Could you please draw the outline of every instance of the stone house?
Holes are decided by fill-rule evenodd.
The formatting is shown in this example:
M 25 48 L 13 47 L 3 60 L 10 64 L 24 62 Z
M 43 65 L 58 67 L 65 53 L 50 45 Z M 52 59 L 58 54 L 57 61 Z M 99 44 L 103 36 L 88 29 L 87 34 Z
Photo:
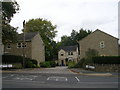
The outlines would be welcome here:
M 16 43 L 8 43 L 5 47 L 5 54 L 14 55 L 23 56 L 23 51 L 25 53 L 25 55 L 24 53 L 25 57 L 37 60 L 38 64 L 38 66 L 40 62 L 44 62 L 45 60 L 45 51 L 44 44 L 41 38 L 41 37 L 38 32 L 31 32 L 29 33 L 25 32 L 25 43 L 24 45 L 23 41 L 23 37 L 24 35 L 22 34 L 20 34 L 18 38 L 18 42 Z
M 84 38 L 82 40 L 78 41 L 79 44 L 80 58 L 81 59 L 86 57 L 86 54 L 85 54 L 88 50 L 89 49 L 93 49 L 98 51 L 100 56 L 118 56 L 118 38 L 112 36 L 102 31 L 98 30 L 95 31 Z
M 62 66 L 66 66 L 67 62 L 72 61 L 76 62 L 77 64 L 79 53 L 78 54 L 78 49 L 77 45 L 75 46 L 62 46 L 59 48 L 58 55 L 58 64 Z

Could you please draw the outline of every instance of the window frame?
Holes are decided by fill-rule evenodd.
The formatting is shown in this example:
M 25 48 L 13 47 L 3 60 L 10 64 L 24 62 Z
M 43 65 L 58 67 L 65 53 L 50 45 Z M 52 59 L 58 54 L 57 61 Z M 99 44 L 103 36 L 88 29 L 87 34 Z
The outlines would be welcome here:
M 106 42 L 102 41 L 100 43 L 100 48 L 103 48 L 101 49 L 105 48 L 105 43 Z

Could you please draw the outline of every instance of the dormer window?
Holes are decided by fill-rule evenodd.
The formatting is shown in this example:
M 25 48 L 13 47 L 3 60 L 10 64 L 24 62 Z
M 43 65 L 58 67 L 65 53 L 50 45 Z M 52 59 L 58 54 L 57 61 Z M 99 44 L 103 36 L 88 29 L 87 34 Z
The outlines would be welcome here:
M 100 44 L 100 48 L 104 48 L 105 46 L 105 45 L 104 41 L 101 41 Z

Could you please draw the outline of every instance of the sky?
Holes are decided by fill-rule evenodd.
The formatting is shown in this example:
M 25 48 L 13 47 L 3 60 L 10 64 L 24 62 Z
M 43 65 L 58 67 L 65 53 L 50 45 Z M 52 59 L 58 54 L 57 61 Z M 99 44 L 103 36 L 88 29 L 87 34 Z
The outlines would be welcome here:
M 118 1 L 120 0 L 16 0 L 20 6 L 20 8 L 19 13 L 15 14 L 10 24 L 15 27 L 18 27 L 18 32 L 21 33 L 21 29 L 23 28 L 23 21 L 25 20 L 27 21 L 34 18 L 34 19 L 39 18 L 47 19 L 47 20 L 52 22 L 53 25 L 57 25 L 57 26 L 56 30 L 58 31 L 57 35 L 55 39 L 56 41 L 60 41 L 61 37 L 61 36 L 65 35 L 69 36 L 71 32 L 73 29 L 77 31 L 79 31 L 81 28 L 94 31 L 97 29 L 99 29 L 113 36 L 118 38 Z

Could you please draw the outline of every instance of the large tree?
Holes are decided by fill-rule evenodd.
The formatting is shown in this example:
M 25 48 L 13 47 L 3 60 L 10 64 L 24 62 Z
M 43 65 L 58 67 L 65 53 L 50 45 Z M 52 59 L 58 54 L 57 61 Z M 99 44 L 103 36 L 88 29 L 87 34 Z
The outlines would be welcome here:
M 58 48 L 60 46 L 66 46 L 77 45 L 77 41 L 78 41 L 90 34 L 92 31 L 88 30 L 83 30 L 85 29 L 81 28 L 78 33 L 76 30 L 72 30 L 71 35 L 69 36 L 64 35 L 61 37 L 61 41 L 57 43 Z
M 50 60 L 53 59 L 54 53 L 55 52 L 52 52 L 54 48 L 52 47 L 54 47 L 53 44 L 55 44 L 54 40 L 53 40 L 55 37 L 57 32 L 56 29 L 56 25 L 54 25 L 51 23 L 52 22 L 45 19 L 39 18 L 36 19 L 32 19 L 27 22 L 26 23 L 25 28 L 26 26 L 25 31 L 26 32 L 39 32 L 40 36 L 41 36 L 43 41 L 45 44 L 45 52 L 46 60 Z
M 3 1 L 2 4 L 2 41 L 4 44 L 4 45 L 8 42 L 15 42 L 17 37 L 17 28 L 12 27 L 10 24 L 10 22 L 15 13 L 17 13 L 18 9 L 19 11 L 19 6 L 16 1 L 6 2 Z

